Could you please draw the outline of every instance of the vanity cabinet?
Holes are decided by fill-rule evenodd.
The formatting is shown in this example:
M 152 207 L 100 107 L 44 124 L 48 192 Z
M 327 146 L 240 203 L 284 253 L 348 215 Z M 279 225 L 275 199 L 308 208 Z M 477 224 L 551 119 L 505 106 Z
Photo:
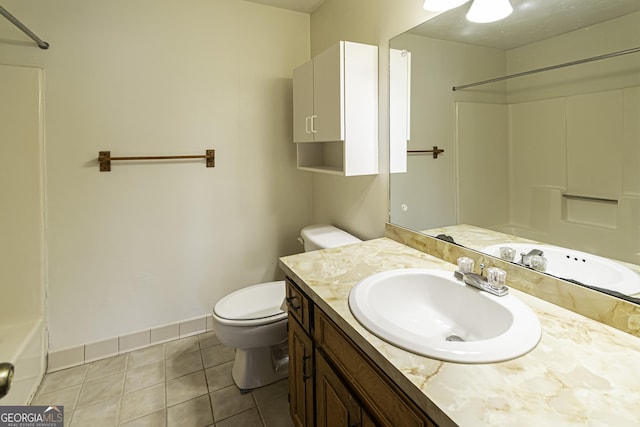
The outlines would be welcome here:
M 287 301 L 289 308 L 289 361 L 290 413 L 295 426 L 349 427 L 356 426 L 409 426 L 435 427 L 436 425 L 423 410 L 416 405 L 328 316 L 309 299 L 291 279 L 287 278 Z
M 295 427 L 314 426 L 314 381 L 313 377 L 314 355 L 313 343 L 310 334 L 310 324 L 309 301 L 298 288 L 293 285 L 287 279 L 286 292 L 286 301 L 288 309 L 288 337 L 289 359 L 289 396 L 290 414 Z
M 376 425 L 367 414 L 357 399 L 350 391 L 320 352 L 318 352 L 315 360 L 316 406 L 316 425 L 323 427 L 331 427 L 374 426 Z
M 299 169 L 342 175 L 366 175 L 378 173 L 378 139 L 377 135 L 378 99 L 378 51 L 377 46 L 341 41 L 293 71 L 293 134 L 297 149 L 297 165 Z

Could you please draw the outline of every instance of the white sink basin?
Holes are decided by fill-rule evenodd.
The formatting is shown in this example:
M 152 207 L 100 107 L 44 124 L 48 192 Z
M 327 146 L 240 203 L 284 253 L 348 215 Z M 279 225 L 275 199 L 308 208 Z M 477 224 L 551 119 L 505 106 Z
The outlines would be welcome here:
M 483 363 L 504 361 L 523 355 L 535 347 L 540 340 L 541 332 L 539 320 L 529 307 L 511 295 L 498 297 L 468 286 L 453 277 L 453 272 L 425 269 L 402 269 L 378 273 L 359 282 L 352 290 L 349 297 L 350 309 L 357 320 L 372 333 L 397 346 L 418 354 L 447 361 L 467 363 Z
M 587 285 L 607 289 L 627 295 L 632 295 L 640 293 L 640 275 L 620 264 L 609 259 L 578 251 L 550 245 L 522 243 L 504 243 L 486 247 L 481 251 L 492 256 L 500 257 L 499 247 L 510 247 L 516 250 L 516 257 L 515 262 L 519 262 L 521 252 L 528 253 L 533 249 L 542 250 L 547 261 L 546 273 L 565 279 L 572 279 Z

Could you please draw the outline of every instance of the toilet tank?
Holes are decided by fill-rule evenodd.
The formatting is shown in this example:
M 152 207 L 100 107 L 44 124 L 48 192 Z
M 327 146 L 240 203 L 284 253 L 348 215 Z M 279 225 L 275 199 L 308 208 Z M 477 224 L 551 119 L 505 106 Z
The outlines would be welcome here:
M 350 234 L 336 227 L 329 225 L 311 225 L 302 229 L 301 233 L 301 237 L 305 252 L 348 245 L 349 244 L 361 242 L 361 240 Z

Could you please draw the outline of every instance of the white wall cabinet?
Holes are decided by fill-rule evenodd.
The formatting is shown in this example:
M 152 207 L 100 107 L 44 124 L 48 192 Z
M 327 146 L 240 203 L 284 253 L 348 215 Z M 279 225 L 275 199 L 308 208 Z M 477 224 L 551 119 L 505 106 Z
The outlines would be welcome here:
M 377 46 L 341 41 L 294 70 L 293 75 L 293 125 L 294 141 L 297 145 L 297 165 L 300 169 L 348 176 L 378 174 L 378 137 L 377 133 L 378 101 L 378 50 Z

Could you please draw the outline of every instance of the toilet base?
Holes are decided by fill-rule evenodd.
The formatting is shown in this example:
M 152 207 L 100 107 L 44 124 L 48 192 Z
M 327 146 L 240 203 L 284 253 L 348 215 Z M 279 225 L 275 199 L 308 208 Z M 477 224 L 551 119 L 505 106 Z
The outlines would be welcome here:
M 272 347 L 267 347 L 244 349 L 236 349 L 236 354 L 232 370 L 232 377 L 236 386 L 244 392 L 249 390 L 267 385 L 288 377 L 288 356 L 286 352 L 287 348 L 285 342 Z

